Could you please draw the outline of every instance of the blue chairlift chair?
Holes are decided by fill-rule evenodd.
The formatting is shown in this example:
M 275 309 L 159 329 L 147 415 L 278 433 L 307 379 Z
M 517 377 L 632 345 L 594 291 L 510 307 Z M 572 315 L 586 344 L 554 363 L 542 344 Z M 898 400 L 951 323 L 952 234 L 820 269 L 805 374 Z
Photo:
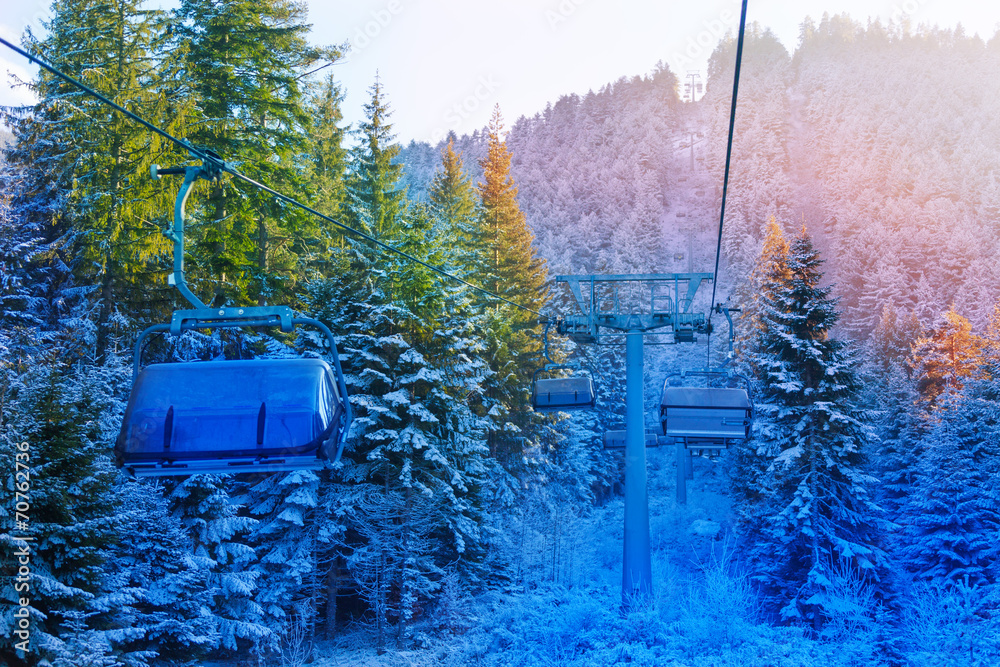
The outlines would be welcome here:
M 681 440 L 687 449 L 704 451 L 724 449 L 735 442 L 749 438 L 753 417 L 753 406 L 750 399 L 749 382 L 745 377 L 721 371 L 687 371 L 669 376 L 664 381 L 660 412 L 662 429 L 665 436 Z M 692 386 L 687 380 L 690 376 L 721 377 L 730 382 L 742 381 L 744 387 L 726 387 Z M 686 382 L 686 386 L 670 386 L 673 378 L 680 378 Z
M 543 412 L 554 411 L 563 411 L 595 408 L 596 402 L 596 394 L 593 379 L 588 375 L 576 375 L 571 377 L 557 378 L 538 378 L 539 373 L 546 373 L 561 369 L 568 369 L 579 370 L 574 366 L 549 364 L 534 373 L 532 384 L 532 405 L 535 411 Z
M 185 283 L 183 268 L 183 236 L 184 206 L 190 187 L 200 178 L 212 180 L 219 175 L 219 163 L 161 170 L 152 167 L 154 179 L 160 174 L 184 174 L 185 178 L 175 205 L 174 228 L 164 233 L 174 242 L 174 270 L 169 280 L 195 308 L 174 312 L 170 323 L 147 326 L 134 345 L 133 386 L 115 448 L 116 462 L 137 476 L 169 476 L 202 473 L 264 473 L 319 468 L 339 460 L 353 417 L 334 337 L 328 327 L 317 320 L 294 317 L 289 306 L 209 308 L 194 295 Z M 140 370 L 144 340 L 156 331 L 176 336 L 193 329 L 280 327 L 287 334 L 297 325 L 312 325 L 325 335 L 332 364 L 317 358 L 161 363 Z
M 137 373 L 115 448 L 117 463 L 137 476 L 165 476 L 204 473 L 272 472 L 322 468 L 325 461 L 336 462 L 340 458 L 352 416 L 339 366 L 316 358 L 293 358 L 151 364 Z
M 580 370 L 577 365 L 555 364 L 549 354 L 548 330 L 555 323 L 551 320 L 547 320 L 543 334 L 544 346 L 543 356 L 549 362 L 534 373 L 532 379 L 532 408 L 538 412 L 566 411 L 595 408 L 596 402 L 596 393 L 592 376 L 579 374 L 568 377 L 539 378 L 539 373 L 551 373 L 557 370 Z

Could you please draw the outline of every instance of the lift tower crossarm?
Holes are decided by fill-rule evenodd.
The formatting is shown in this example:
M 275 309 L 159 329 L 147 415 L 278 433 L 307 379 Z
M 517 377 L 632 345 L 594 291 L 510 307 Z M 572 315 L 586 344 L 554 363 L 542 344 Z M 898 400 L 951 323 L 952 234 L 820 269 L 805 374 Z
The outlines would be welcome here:
M 569 335 L 580 342 L 599 342 L 599 329 L 603 327 L 620 331 L 647 331 L 670 326 L 675 332 L 701 330 L 705 322 L 704 314 L 691 312 L 693 300 L 703 281 L 713 281 L 713 273 L 672 273 L 665 274 L 560 275 L 556 275 L 556 283 L 567 283 L 582 315 L 569 316 L 560 321 L 559 332 Z M 649 288 L 649 304 L 636 304 L 638 308 L 622 309 L 615 292 L 614 300 L 609 310 L 601 309 L 596 289 L 601 284 L 640 283 Z M 658 288 L 666 288 L 663 293 L 658 293 Z

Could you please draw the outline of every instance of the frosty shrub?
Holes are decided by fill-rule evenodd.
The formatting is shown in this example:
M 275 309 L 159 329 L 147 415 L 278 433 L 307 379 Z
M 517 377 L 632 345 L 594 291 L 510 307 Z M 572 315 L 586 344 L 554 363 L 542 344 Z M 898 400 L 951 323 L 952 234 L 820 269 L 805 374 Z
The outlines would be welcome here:
M 579 588 L 571 589 L 549 583 L 523 594 L 484 597 L 478 610 L 479 622 L 462 637 L 448 664 L 520 665 L 587 664 L 586 659 L 594 650 L 609 645 L 609 633 L 616 634 L 617 618 L 612 611 L 617 592 Z
M 875 584 L 860 575 L 857 570 L 838 561 L 830 566 L 832 576 L 826 590 L 828 601 L 827 622 L 822 629 L 821 636 L 834 641 L 845 641 L 874 633 L 873 621 L 878 603 L 876 597 Z
M 878 660 L 876 653 L 878 645 L 883 641 L 880 621 L 885 621 L 885 612 L 879 599 L 877 584 L 863 575 L 855 568 L 840 560 L 828 566 L 831 576 L 824 590 L 825 597 L 826 621 L 820 633 L 819 639 L 840 647 L 841 654 L 845 659 L 849 657 L 858 664 L 877 664 Z
M 681 604 L 680 621 L 675 625 L 679 633 L 683 637 L 689 653 L 716 653 L 746 642 L 752 634 L 758 610 L 758 605 L 748 577 L 737 569 L 723 556 L 703 567 L 705 577 L 703 584 L 690 588 Z
M 970 585 L 967 579 L 941 587 L 924 584 L 916 586 L 903 610 L 901 630 L 905 644 L 904 650 L 911 665 L 922 667 L 987 667 L 1000 663 L 1000 626 L 995 613 L 997 600 L 983 588 Z
M 313 629 L 309 620 L 315 615 L 304 605 L 296 605 L 295 612 L 286 615 L 285 627 L 280 640 L 281 667 L 301 667 L 309 661 L 313 650 Z
M 469 606 L 469 594 L 462 582 L 460 574 L 452 567 L 442 576 L 440 592 L 436 601 L 436 612 L 433 616 L 439 630 L 453 635 L 464 633 L 470 626 L 472 622 L 471 613 Z

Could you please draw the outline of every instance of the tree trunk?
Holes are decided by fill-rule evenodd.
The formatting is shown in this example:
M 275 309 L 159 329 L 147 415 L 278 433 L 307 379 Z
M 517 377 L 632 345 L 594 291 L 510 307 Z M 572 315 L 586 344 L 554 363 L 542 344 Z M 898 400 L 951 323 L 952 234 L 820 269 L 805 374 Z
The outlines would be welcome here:
M 340 568 L 340 561 L 339 556 L 335 556 L 327 580 L 326 637 L 329 641 L 334 638 L 336 631 L 336 619 L 338 604 Z
M 404 488 L 404 512 L 402 517 L 401 536 L 400 580 L 399 584 L 400 606 L 396 641 L 397 649 L 403 650 L 408 620 L 412 612 L 412 603 L 410 599 L 408 564 L 410 556 L 410 533 L 412 526 L 412 490 L 409 486 Z
M 265 221 L 261 218 L 258 222 L 258 264 L 261 276 L 260 292 L 258 296 L 258 306 L 262 306 L 266 305 L 266 300 L 267 284 L 268 280 L 267 275 L 267 266 L 268 234 Z

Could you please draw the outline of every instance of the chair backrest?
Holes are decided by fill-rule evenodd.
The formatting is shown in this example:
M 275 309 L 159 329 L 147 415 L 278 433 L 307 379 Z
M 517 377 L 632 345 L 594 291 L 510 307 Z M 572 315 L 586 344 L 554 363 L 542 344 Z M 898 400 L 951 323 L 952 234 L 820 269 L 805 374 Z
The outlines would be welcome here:
M 749 437 L 752 408 L 747 392 L 739 388 L 676 387 L 664 387 L 661 402 L 661 419 L 664 435 L 692 439 L 744 439 Z
M 535 379 L 533 384 L 532 401 L 533 408 L 537 411 L 546 411 L 584 409 L 594 408 L 596 402 L 596 395 L 592 379 L 588 375 L 564 378 Z

